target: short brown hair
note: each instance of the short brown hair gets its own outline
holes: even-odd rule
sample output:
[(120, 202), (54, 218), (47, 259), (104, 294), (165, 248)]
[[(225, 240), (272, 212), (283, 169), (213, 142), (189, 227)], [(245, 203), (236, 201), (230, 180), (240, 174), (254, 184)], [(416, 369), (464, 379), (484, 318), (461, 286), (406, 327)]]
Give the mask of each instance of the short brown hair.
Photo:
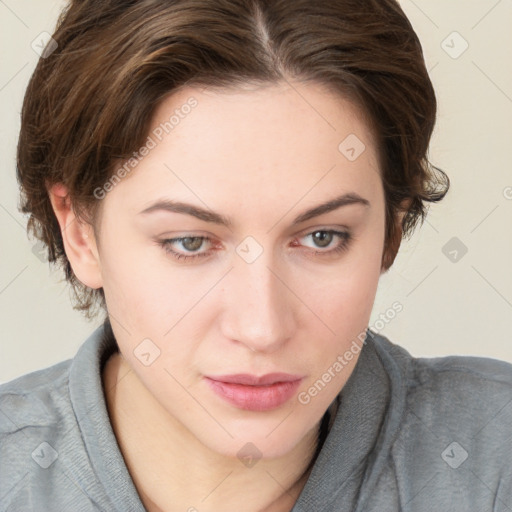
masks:
[[(290, 78), (321, 83), (358, 105), (376, 135), (386, 204), (386, 228), (383, 268), (390, 268), (402, 236), (411, 234), (416, 224), (426, 216), (426, 203), (442, 200), (449, 188), (448, 176), (429, 162), (427, 154), (436, 116), (436, 100), (417, 35), (396, 0), (72, 0), (61, 14), (53, 37), (58, 43), (57, 49), (39, 60), (25, 94), (17, 156), (17, 175), (21, 191), (21, 212), (30, 214), (27, 229), (47, 246), (49, 261), (62, 266), (75, 294), (74, 307), (91, 319), (93, 306), (105, 307), (104, 291), (87, 288), (75, 277), (64, 250), (61, 232), (46, 190), (56, 182), (66, 185), (76, 215), (94, 223), (99, 201), (93, 193), (113, 175), (112, 161), (129, 158), (144, 142), (154, 110), (169, 93), (186, 86), (235, 87), (249, 82), (271, 84)], [(411, 200), (399, 229), (394, 221), (404, 198)]]

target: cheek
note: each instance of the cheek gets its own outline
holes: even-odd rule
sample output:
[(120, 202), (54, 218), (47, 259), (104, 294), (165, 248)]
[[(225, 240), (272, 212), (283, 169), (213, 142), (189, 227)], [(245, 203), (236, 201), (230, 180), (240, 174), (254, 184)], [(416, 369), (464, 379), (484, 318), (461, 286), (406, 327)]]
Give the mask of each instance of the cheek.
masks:
[(308, 286), (312, 293), (307, 300), (309, 304), (315, 305), (315, 312), (336, 335), (332, 342), (339, 345), (341, 339), (343, 343), (356, 337), (366, 330), (370, 319), (379, 283), (382, 251), (382, 244), (376, 243), (361, 243), (358, 249), (344, 259), (336, 269), (329, 273), (329, 279), (322, 279), (316, 282), (313, 278)]
[(165, 281), (162, 277), (162, 269), (151, 261), (157, 248), (147, 245), (143, 245), (138, 241), (132, 241), (126, 236), (120, 236), (120, 232), (115, 232), (103, 246), (103, 252), (101, 256), (101, 269), (105, 296), (109, 313), (130, 332), (136, 331), (141, 332), (158, 317), (164, 314), (163, 307), (172, 296), (174, 287), (165, 286)]
[[(151, 340), (157, 348), (148, 343), (148, 349), (151, 353), (160, 351), (158, 358), (151, 367), (155, 370), (162, 364), (166, 367), (173, 368), (182, 366), (186, 368), (191, 362), (187, 360), (190, 352), (196, 348), (196, 340), (200, 340), (205, 335), (205, 330), (215, 316), (215, 303), (211, 301), (214, 293), (207, 295), (213, 278), (207, 279), (196, 272), (188, 272), (168, 264), (163, 250), (148, 243), (144, 245), (133, 243), (132, 250), (128, 251), (126, 242), (121, 242), (117, 245), (112, 244), (104, 260), (103, 270), (105, 275), (104, 288), (108, 311), (112, 318), (113, 328), (117, 327), (116, 337), (124, 347), (125, 357), (130, 360), (134, 367), (140, 366), (140, 361), (134, 359), (134, 352), (146, 351), (137, 347), (146, 339)], [(163, 373), (164, 382), (169, 379), (169, 374)], [(168, 349), (170, 344), (174, 347), (172, 351)]]
[(321, 317), (325, 318), (325, 322), (336, 334), (338, 338), (341, 334), (343, 339), (358, 334), (367, 327), (373, 306), (378, 283), (378, 272), (369, 271), (366, 273), (360, 272), (347, 275), (342, 279), (333, 279), (326, 288), (317, 291), (317, 296), (314, 300), (321, 308), (322, 313)]

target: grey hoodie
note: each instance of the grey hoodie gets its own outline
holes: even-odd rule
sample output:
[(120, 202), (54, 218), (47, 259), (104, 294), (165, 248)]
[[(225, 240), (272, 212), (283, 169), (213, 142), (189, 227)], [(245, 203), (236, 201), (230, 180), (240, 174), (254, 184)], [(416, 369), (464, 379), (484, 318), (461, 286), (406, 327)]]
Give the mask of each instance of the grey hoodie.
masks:
[[(467, 357), (416, 358), (384, 337), (369, 330), (354, 371), (338, 397), (339, 407), (314, 464), (312, 472), (291, 512), (460, 512), (512, 512), (512, 365), (492, 359)], [(144, 512), (144, 508), (124, 462), (109, 420), (101, 379), (102, 366), (118, 345), (103, 324), (83, 344), (74, 358), (23, 376), (0, 386), (0, 512), (80, 512), (91, 511)]]

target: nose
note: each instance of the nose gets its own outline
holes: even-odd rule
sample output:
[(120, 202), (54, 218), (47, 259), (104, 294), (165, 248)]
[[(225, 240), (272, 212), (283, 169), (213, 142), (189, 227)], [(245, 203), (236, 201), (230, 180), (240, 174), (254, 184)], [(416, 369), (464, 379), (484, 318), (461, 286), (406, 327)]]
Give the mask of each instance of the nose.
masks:
[(286, 279), (272, 263), (271, 259), (265, 256), (265, 251), (257, 260), (251, 263), (247, 263), (241, 259), (235, 263), (234, 267), (227, 277), (224, 288), (224, 306), (222, 315), (221, 326), (223, 334), (226, 338), (243, 344), (254, 351), (270, 353), (279, 349), (292, 337), (296, 329), (295, 312), (296, 306), (296, 299), (286, 286)]

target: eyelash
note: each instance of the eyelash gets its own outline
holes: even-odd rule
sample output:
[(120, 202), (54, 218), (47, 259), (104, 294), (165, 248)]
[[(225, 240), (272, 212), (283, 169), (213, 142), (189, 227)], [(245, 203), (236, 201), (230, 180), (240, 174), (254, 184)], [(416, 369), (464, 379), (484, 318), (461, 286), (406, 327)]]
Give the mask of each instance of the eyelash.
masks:
[[(158, 240), (157, 244), (161, 246), (166, 253), (178, 260), (182, 260), (190, 261), (199, 258), (210, 256), (210, 252), (197, 253), (188, 255), (174, 251), (171, 247), (175, 243), (184, 241), (186, 239), (200, 239), (204, 241), (211, 241), (211, 238), (204, 236), (186, 236), (184, 237), (178, 237), (170, 239)], [(341, 253), (347, 250), (352, 240), (352, 235), (348, 232), (332, 230), (325, 230), (317, 229), (303, 236), (306, 237), (320, 232), (334, 235), (341, 239), (341, 242), (335, 248), (325, 251), (313, 251), (315, 255), (330, 256)]]

